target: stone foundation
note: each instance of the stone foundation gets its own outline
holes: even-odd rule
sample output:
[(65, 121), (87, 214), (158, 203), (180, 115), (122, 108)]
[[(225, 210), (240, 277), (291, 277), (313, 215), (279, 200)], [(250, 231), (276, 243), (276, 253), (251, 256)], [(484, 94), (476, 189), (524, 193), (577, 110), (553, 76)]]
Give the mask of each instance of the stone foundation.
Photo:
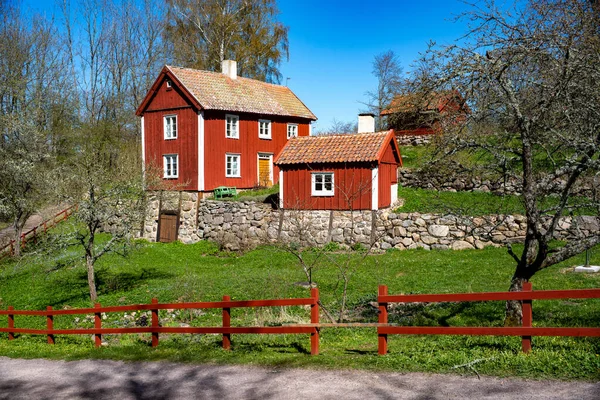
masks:
[[(268, 243), (277, 241), (315, 245), (322, 245), (332, 242), (345, 246), (361, 243), (367, 245), (374, 243), (375, 248), (384, 249), (451, 249), (458, 250), (498, 246), (523, 240), (526, 232), (525, 216), (497, 215), (478, 217), (413, 213), (394, 213), (392, 209), (373, 211), (323, 211), (275, 210), (268, 204), (252, 202), (219, 201), (199, 199), (195, 193), (171, 193), (154, 194), (150, 200), (149, 214), (144, 227), (143, 237), (151, 241), (157, 241), (159, 207), (163, 210), (180, 210), (178, 239), (184, 243), (192, 243), (202, 240), (210, 240), (218, 243), (222, 248), (236, 251), (253, 248), (262, 243)], [(563, 217), (555, 234), (557, 239), (566, 239), (572, 236), (572, 229), (576, 228), (586, 233), (598, 230), (598, 217)]]

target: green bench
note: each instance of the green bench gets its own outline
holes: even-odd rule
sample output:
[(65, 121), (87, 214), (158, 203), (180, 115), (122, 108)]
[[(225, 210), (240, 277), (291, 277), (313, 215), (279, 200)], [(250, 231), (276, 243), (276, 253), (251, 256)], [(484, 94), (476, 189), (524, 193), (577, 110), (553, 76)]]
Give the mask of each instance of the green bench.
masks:
[(235, 187), (231, 187), (221, 186), (214, 189), (214, 198), (217, 199), (222, 199), (223, 197), (230, 196), (236, 196), (237, 192)]

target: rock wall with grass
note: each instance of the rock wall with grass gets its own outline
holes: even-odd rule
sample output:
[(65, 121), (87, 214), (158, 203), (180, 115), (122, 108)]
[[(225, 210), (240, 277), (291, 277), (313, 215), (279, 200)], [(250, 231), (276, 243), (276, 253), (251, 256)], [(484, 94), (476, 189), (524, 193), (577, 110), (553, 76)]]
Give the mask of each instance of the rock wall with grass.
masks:
[[(359, 243), (381, 249), (451, 249), (456, 250), (482, 248), (489, 246), (498, 246), (522, 241), (526, 232), (525, 217), (517, 215), (495, 215), (480, 217), (415, 213), (397, 213), (390, 209), (375, 211), (319, 211), (275, 210), (268, 204), (250, 201), (219, 201), (198, 199), (192, 192), (167, 198), (163, 195), (162, 201), (158, 195), (151, 199), (148, 218), (144, 227), (143, 237), (151, 241), (157, 240), (158, 218), (159, 209), (180, 209), (178, 239), (186, 244), (208, 239), (217, 243), (224, 249), (235, 251), (250, 249), (262, 244), (277, 242), (322, 245), (333, 242), (346, 247)], [(589, 233), (600, 230), (598, 217), (562, 217), (556, 232), (556, 239), (568, 239), (576, 229)]]

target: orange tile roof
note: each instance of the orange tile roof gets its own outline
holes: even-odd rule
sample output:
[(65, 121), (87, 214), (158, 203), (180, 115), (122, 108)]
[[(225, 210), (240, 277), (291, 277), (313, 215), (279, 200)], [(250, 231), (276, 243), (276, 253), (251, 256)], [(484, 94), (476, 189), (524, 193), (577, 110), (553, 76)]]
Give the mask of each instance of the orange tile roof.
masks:
[(378, 161), (386, 147), (391, 141), (395, 144), (395, 136), (393, 130), (371, 133), (349, 134), (321, 136), (298, 137), (290, 139), (273, 162), (278, 165), (287, 164), (324, 163), (351, 162), (363, 162)]
[(316, 117), (288, 87), (268, 83), (252, 79), (240, 77), (232, 79), (221, 73), (170, 66), (165, 66), (200, 104), (202, 108), (210, 110), (218, 110), (298, 117), (316, 120)]
[(395, 95), (388, 107), (381, 111), (381, 116), (388, 115), (398, 112), (418, 111), (432, 111), (441, 112), (449, 103), (454, 103), (462, 107), (466, 107), (463, 99), (459, 92), (455, 90), (451, 91), (434, 92), (424, 95), (411, 94), (407, 95)]

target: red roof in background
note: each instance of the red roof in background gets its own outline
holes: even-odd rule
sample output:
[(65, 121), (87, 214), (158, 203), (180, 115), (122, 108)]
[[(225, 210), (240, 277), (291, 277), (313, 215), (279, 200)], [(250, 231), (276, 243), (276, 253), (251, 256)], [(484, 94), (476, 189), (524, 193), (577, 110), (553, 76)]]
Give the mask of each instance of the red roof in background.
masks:
[(316, 120), (316, 117), (288, 87), (268, 83), (257, 80), (240, 77), (232, 79), (222, 73), (170, 66), (165, 66), (156, 82), (138, 109), (137, 114), (140, 115), (157, 89), (163, 74), (171, 75), (198, 104), (202, 109), (215, 110), (298, 117)]
[(290, 139), (275, 159), (274, 163), (279, 165), (288, 164), (355, 162), (376, 162), (382, 157), (388, 144), (392, 143), (396, 147), (398, 156), (400, 155), (395, 138), (395, 134), (393, 130), (370, 133), (299, 137)]
[(383, 116), (399, 112), (420, 111), (431, 111), (442, 112), (449, 104), (455, 108), (462, 109), (469, 113), (468, 108), (459, 92), (455, 90), (450, 91), (434, 92), (423, 95), (416, 94), (402, 95), (395, 95), (387, 108), (382, 111), (380, 115)]

